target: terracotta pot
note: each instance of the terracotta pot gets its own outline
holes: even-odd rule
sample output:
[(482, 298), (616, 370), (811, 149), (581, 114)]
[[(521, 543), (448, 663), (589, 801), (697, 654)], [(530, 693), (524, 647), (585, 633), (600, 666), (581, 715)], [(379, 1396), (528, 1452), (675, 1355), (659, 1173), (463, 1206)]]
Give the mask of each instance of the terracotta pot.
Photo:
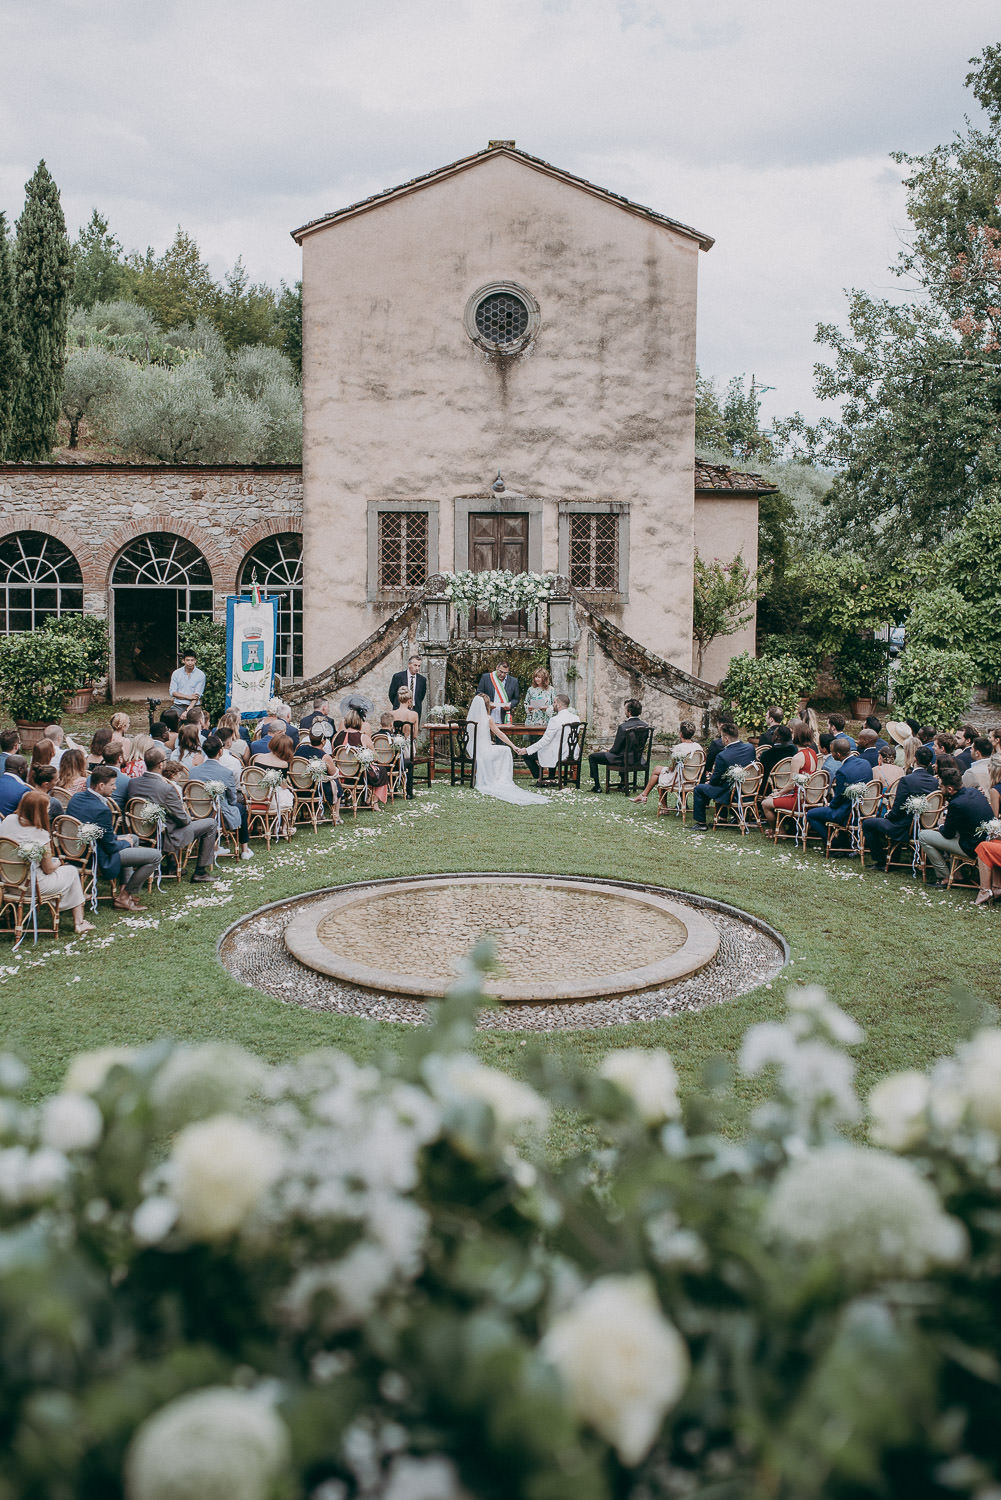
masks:
[(854, 713), (856, 718), (863, 719), (872, 714), (875, 704), (875, 700), (870, 697), (856, 699), (854, 703)]
[(63, 707), (63, 712), (67, 714), (78, 715), (86, 713), (93, 703), (93, 686), (89, 685), (78, 689), (64, 700)]
[(49, 720), (33, 721), (15, 720), (15, 724), (20, 740), (22, 753), (30, 751), (38, 741), (42, 739)]

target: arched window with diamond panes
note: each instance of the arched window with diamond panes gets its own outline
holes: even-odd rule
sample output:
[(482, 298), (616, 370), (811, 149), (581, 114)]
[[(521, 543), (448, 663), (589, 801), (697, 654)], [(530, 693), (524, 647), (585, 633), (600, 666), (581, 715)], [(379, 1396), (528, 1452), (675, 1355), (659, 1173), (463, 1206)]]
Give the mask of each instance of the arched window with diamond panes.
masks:
[(213, 581), (207, 559), (193, 543), (175, 533), (157, 532), (140, 535), (123, 550), (113, 568), (115, 667), (117, 682), (149, 683), (163, 689), (177, 663), (179, 626), (191, 620), (213, 619)]
[(241, 567), (238, 586), (241, 593), (248, 593), (255, 579), (265, 595), (278, 598), (275, 672), (282, 678), (302, 676), (303, 589), (302, 584), (302, 537), (294, 533), (281, 533), (258, 543), (247, 555)]
[(62, 542), (44, 533), (25, 531), (5, 537), (0, 543), (0, 635), (39, 629), (46, 616), (83, 613), (82, 569), (73, 554)]

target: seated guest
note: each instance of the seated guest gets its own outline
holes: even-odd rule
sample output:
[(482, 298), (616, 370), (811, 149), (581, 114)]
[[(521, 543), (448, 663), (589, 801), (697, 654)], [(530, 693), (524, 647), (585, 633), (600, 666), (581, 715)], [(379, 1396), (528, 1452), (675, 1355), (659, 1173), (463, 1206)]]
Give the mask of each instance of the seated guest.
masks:
[(204, 760), (201, 744), (201, 738), (198, 726), (194, 723), (185, 723), (180, 727), (175, 752), (175, 757), (181, 765), (190, 770), (202, 764)]
[(849, 737), (838, 734), (831, 746), (832, 755), (838, 766), (831, 788), (831, 795), (827, 804), (809, 809), (806, 814), (808, 830), (812, 833), (823, 836), (828, 825), (833, 824), (844, 828), (848, 823), (853, 804), (846, 794), (847, 786), (860, 783), (867, 784), (871, 778), (872, 768), (867, 760), (851, 748)]
[(299, 741), (299, 732), (293, 721), (292, 710), (280, 697), (275, 696), (268, 702), (268, 715), (281, 726), (280, 732), (292, 739), (294, 747)]
[[(979, 843), (976, 850), (980, 883), (980, 890), (975, 904), (982, 905), (989, 901), (1001, 899), (1001, 839), (991, 839)], [(1001, 817), (1001, 755), (992, 757), (992, 784), (987, 794), (992, 811), (992, 820)]]
[(296, 756), (301, 759), (321, 761), (330, 780), (321, 784), (324, 802), (332, 809), (334, 825), (341, 821), (339, 815), (340, 788), (336, 764), (329, 752), (329, 744), (326, 731), (332, 727), (326, 719), (318, 716), (309, 728), (307, 744), (301, 741), (296, 750)]
[(728, 723), (720, 726), (724, 746), (715, 759), (712, 777), (708, 782), (699, 783), (693, 790), (693, 830), (706, 831), (706, 804), (711, 801), (721, 806), (727, 806), (731, 802), (734, 791), (734, 784), (726, 778), (732, 766), (750, 766), (755, 760), (755, 749), (747, 742), (740, 740), (737, 729)]
[[(294, 755), (294, 748), (291, 738), (285, 734), (277, 732), (269, 738), (267, 750), (253, 755), (252, 764), (266, 770), (279, 769), (287, 773)], [(290, 838), (296, 831), (291, 821), (291, 815), (295, 800), (293, 792), (284, 785), (275, 788), (270, 801), (272, 806), (278, 810), (283, 832)]]
[(759, 749), (758, 760), (764, 769), (763, 786), (769, 788), (772, 774), (776, 766), (782, 762), (792, 760), (796, 753), (796, 747), (793, 742), (793, 729), (787, 725), (783, 723), (775, 725), (772, 742)]
[(0, 732), (0, 775), (4, 771), (8, 755), (20, 753), (20, 740), (18, 731), (14, 728)]
[(251, 757), (269, 753), (269, 744), (272, 737), (276, 735), (285, 735), (285, 726), (283, 721), (273, 716), (268, 716), (261, 721), (258, 727), (257, 736), (250, 744), (250, 753)]
[(11, 751), (6, 753), (4, 770), (0, 775), (0, 817), (6, 816), (17, 808), (25, 792), (30, 789), (27, 779), (28, 763), (23, 755)]
[[(772, 746), (775, 742), (775, 732), (777, 727), (784, 724), (784, 711), (777, 705), (771, 705), (766, 712), (766, 726), (758, 741), (758, 748), (765, 746)], [(763, 763), (759, 754), (759, 762)]]
[(936, 765), (942, 754), (954, 759), (958, 743), (956, 735), (940, 732), (935, 735)]
[(930, 884), (945, 884), (949, 875), (949, 865), (944, 855), (976, 858), (976, 846), (983, 840), (980, 828), (993, 817), (991, 805), (983, 791), (975, 787), (963, 787), (959, 770), (950, 768), (946, 770), (939, 769), (939, 779), (946, 801), (946, 812), (944, 822), (940, 828), (920, 829), (919, 842), (935, 875)]
[(885, 794), (889, 794), (891, 790), (904, 775), (903, 767), (896, 764), (896, 751), (892, 745), (884, 745), (879, 752), (879, 760), (873, 771), (872, 778), (882, 789)]
[(307, 734), (313, 723), (318, 719), (329, 720), (328, 699), (324, 696), (313, 697), (312, 704), (312, 710), (301, 719), (299, 727), (302, 734)]
[(937, 749), (935, 742), (937, 732), (933, 726), (924, 725), (918, 728), (917, 733), (917, 737), (921, 745), (930, 747), (933, 752), (933, 767), (937, 762)]
[(53, 765), (54, 761), (55, 748), (51, 741), (43, 737), (32, 748), (29, 764), (28, 782), (34, 786), (33, 773), (42, 767)]
[(415, 707), (411, 690), (404, 685), (397, 689), (397, 704), (394, 716), (394, 730), (404, 737), (404, 754), (406, 770), (406, 798), (413, 799), (414, 752), (419, 726), (419, 715)]
[(103, 758), (103, 764), (114, 769), (116, 773), (115, 783), (111, 796), (123, 814), (127, 800), (131, 793), (132, 780), (122, 769), (123, 747), (121, 740), (114, 738), (106, 745)]
[[(921, 742), (916, 735), (911, 735), (898, 750), (898, 764), (902, 764), (905, 774), (914, 769), (916, 763), (916, 753), (922, 746)], [(934, 762), (934, 751), (932, 751), (932, 765)]]
[(863, 843), (878, 864), (885, 864), (888, 843), (901, 842), (910, 838), (913, 824), (912, 814), (906, 811), (905, 804), (911, 796), (926, 796), (938, 789), (938, 780), (931, 769), (934, 751), (928, 745), (920, 745), (916, 748), (914, 769), (904, 774), (896, 783), (893, 802), (889, 813), (885, 816), (864, 818), (862, 822)]
[[(332, 749), (345, 748), (372, 748), (371, 735), (365, 722), (358, 711), (351, 709), (345, 715), (342, 728), (333, 736)], [(374, 809), (380, 810), (388, 795), (388, 773), (386, 768), (377, 764), (369, 764), (365, 770), (365, 779), (369, 794), (369, 801)]]
[(869, 764), (871, 771), (875, 769), (879, 759), (879, 753), (878, 737), (873, 729), (865, 728), (859, 733), (857, 745), (858, 752)]
[(821, 767), (828, 775), (832, 782), (840, 767), (840, 763), (832, 753), (833, 742), (836, 736), (829, 732), (824, 732), (819, 737), (819, 745), (821, 761)]
[[(800, 774), (811, 775), (818, 769), (819, 761), (818, 752), (814, 746), (811, 728), (807, 722), (799, 720), (792, 725), (794, 754), (789, 764), (790, 775), (794, 777)], [(779, 794), (771, 793), (762, 800), (761, 806), (766, 822), (773, 825), (779, 810), (795, 810), (798, 804), (798, 792), (795, 787), (790, 790), (785, 789)]]
[(55, 818), (63, 814), (66, 809), (61, 801), (53, 795), (58, 773), (54, 765), (40, 767), (29, 773), (29, 783), (32, 789), (43, 791), (49, 799), (50, 815), (50, 825)]
[[(147, 753), (147, 772), (131, 782), (131, 797), (154, 802), (166, 809), (168, 821), (162, 839), (165, 854), (172, 857), (190, 844), (197, 842), (196, 868), (191, 878), (193, 883), (212, 883), (217, 878), (212, 874), (217, 838), (215, 817), (193, 820), (189, 817), (179, 791), (165, 773), (166, 754), (160, 745), (155, 745)], [(179, 763), (173, 762), (173, 769), (180, 770)]]
[(677, 790), (681, 785), (683, 770), (681, 761), (673, 757), (680, 755), (700, 751), (702, 747), (695, 738), (696, 727), (693, 721), (682, 721), (679, 726), (680, 739), (671, 747), (672, 760), (669, 764), (652, 767), (650, 777), (646, 786), (639, 794), (632, 799), (636, 803), (645, 804), (651, 791), (656, 787)]
[(66, 813), (83, 824), (95, 823), (103, 830), (96, 844), (99, 877), (110, 880), (124, 880), (113, 901), (115, 909), (135, 912), (146, 909), (136, 899), (136, 894), (155, 873), (161, 862), (161, 854), (155, 848), (139, 845), (135, 835), (115, 835), (111, 806), (114, 799), (114, 784), (117, 773), (112, 765), (101, 765), (91, 772), (89, 786), (71, 797)]
[(882, 737), (883, 729), (882, 723), (877, 715), (873, 714), (868, 716), (865, 720), (864, 727), (873, 731), (876, 736), (876, 749), (881, 751), (888, 742)]
[(845, 731), (847, 720), (845, 715), (836, 712), (828, 715), (828, 730), (836, 737), (842, 737), (848, 741), (850, 751), (854, 753), (857, 747), (855, 739)]
[(229, 746), (229, 752), (246, 764), (249, 760), (250, 753), (251, 735), (243, 723), (238, 710), (229, 710), (220, 717), (217, 733), (220, 729), (227, 728), (231, 729), (233, 733), (233, 738)]
[(903, 748), (912, 737), (909, 725), (903, 721), (887, 720), (885, 727), (885, 734), (892, 747), (897, 751), (897, 761), (898, 765), (903, 765)]
[(141, 733), (131, 737), (131, 753), (121, 768), (128, 777), (134, 778), (144, 773), (146, 769), (144, 756), (146, 751), (155, 743), (151, 736)]
[(717, 720), (718, 733), (706, 749), (706, 757), (701, 779), (703, 781), (708, 781), (714, 767), (716, 757), (724, 747), (723, 728), (728, 725), (736, 731), (736, 726), (731, 714), (724, 711)]
[[(233, 728), (228, 725), (220, 725), (215, 732), (216, 737), (220, 740), (222, 747), (219, 758), (221, 764), (226, 765), (230, 769), (238, 784), (243, 767), (243, 759), (234, 752), (234, 744), (238, 739)], [(245, 742), (239, 741), (245, 751), (247, 747)]]
[(110, 722), (114, 737), (122, 742), (122, 761), (124, 766), (132, 759), (131, 721), (128, 713), (118, 712), (112, 715)]
[(380, 715), (380, 726), (377, 732), (381, 735), (392, 735), (394, 720), (392, 711), (386, 711)]
[[(225, 796), (220, 805), (221, 821), (226, 828), (233, 831), (239, 830), (240, 858), (246, 860), (254, 857), (249, 842), (247, 808), (233, 772), (222, 761), (222, 740), (216, 735), (209, 734), (206, 738), (202, 747), (204, 753), (200, 762), (190, 770), (190, 781), (204, 783), (218, 781), (225, 787)], [(231, 851), (220, 848), (216, 856), (228, 856)]]
[(617, 728), (611, 750), (591, 753), (588, 758), (592, 784), (591, 790), (600, 793), (603, 789), (599, 781), (599, 766), (605, 765), (620, 768), (619, 790), (626, 790), (628, 784), (625, 771), (640, 762), (635, 758), (649, 726), (641, 719), (642, 705), (637, 699), (630, 699), (625, 702), (624, 706), (627, 717)]
[(57, 776), (57, 786), (66, 789), (70, 796), (83, 789), (86, 783), (87, 767), (85, 752), (77, 748), (67, 748), (61, 758)]
[(158, 722), (162, 723), (167, 729), (170, 736), (171, 747), (175, 741), (180, 724), (180, 712), (174, 708), (168, 708), (161, 711)]
[(991, 763), (992, 745), (990, 739), (985, 736), (977, 736), (969, 747), (969, 762), (965, 769), (962, 757), (957, 754), (956, 761), (963, 773), (962, 780), (964, 786), (977, 788), (985, 792), (991, 786)]
[(109, 726), (102, 726), (94, 731), (87, 757), (88, 769), (93, 769), (93, 767), (102, 763), (105, 747), (113, 737), (113, 732)]
[(84, 897), (79, 873), (75, 866), (64, 863), (54, 855), (51, 842), (48, 798), (43, 791), (27, 790), (22, 796), (15, 810), (7, 813), (0, 821), (0, 838), (8, 839), (18, 844), (45, 844), (46, 852), (37, 869), (37, 889), (42, 896), (59, 896), (59, 911), (71, 911), (76, 934), (81, 935), (94, 930), (94, 925), (84, 919)]
[(556, 693), (553, 698), (555, 710), (548, 721), (543, 734), (529, 750), (520, 753), (536, 783), (541, 782), (543, 769), (553, 773), (559, 763), (560, 743), (564, 725), (581, 723), (579, 717), (571, 707), (569, 696), (564, 693)]

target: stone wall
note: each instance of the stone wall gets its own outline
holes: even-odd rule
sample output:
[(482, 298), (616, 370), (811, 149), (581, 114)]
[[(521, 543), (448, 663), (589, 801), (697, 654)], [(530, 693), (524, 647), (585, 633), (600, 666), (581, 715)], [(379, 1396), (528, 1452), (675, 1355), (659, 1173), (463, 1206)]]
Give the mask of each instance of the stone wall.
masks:
[(211, 570), (217, 616), (224, 619), (224, 597), (235, 590), (239, 568), (249, 549), (269, 535), (302, 530), (302, 474), (299, 465), (232, 465), (0, 464), (0, 540), (17, 531), (36, 531), (56, 537), (75, 554), (83, 574), (86, 611), (108, 614), (110, 577), (115, 560), (127, 543), (148, 532), (167, 532), (183, 536), (199, 547)]

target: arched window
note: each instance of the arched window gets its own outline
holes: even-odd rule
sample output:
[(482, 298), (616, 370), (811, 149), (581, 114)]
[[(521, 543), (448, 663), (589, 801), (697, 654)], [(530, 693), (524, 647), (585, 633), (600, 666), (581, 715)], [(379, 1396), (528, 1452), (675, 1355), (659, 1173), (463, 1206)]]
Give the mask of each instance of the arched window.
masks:
[(82, 572), (76, 558), (63, 543), (44, 533), (26, 530), (0, 540), (0, 635), (39, 629), (47, 615), (80, 614), (83, 610)]
[(172, 533), (158, 532), (139, 536), (124, 549), (113, 568), (115, 667), (117, 681), (153, 683), (163, 688), (177, 663), (178, 626), (191, 620), (213, 617), (213, 594), (211, 570), (200, 550), (185, 538)]
[(210, 569), (203, 555), (194, 545), (182, 537), (168, 533), (152, 533), (139, 537), (125, 549), (116, 563), (112, 581), (115, 586), (158, 587), (211, 589), (212, 582)]
[(255, 580), (260, 586), (263, 594), (277, 597), (278, 605), (277, 618), (276, 673), (283, 678), (302, 676), (302, 616), (303, 612), (302, 565), (302, 536), (294, 533), (283, 533), (268, 538), (256, 545), (245, 557), (240, 570), (238, 590), (247, 593)]

